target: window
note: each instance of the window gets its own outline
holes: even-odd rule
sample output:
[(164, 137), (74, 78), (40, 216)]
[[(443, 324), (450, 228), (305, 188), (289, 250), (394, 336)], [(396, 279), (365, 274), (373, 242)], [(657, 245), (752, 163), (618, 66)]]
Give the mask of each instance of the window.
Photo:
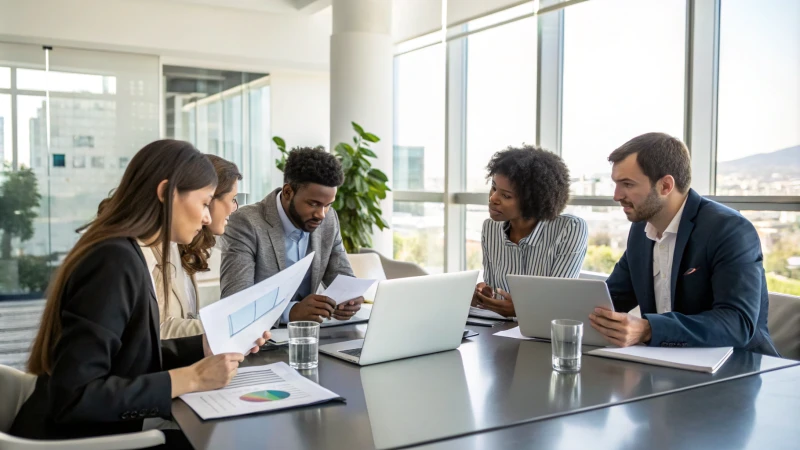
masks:
[(241, 203), (257, 201), (265, 196), (270, 190), (270, 170), (263, 170), (273, 164), (271, 153), (271, 136), (269, 120), (269, 86), (267, 74), (172, 66), (163, 66), (165, 82), (165, 123), (166, 137), (189, 141), (202, 152), (214, 154), (236, 164), (243, 176), (238, 191), (246, 196)]
[(682, 1), (644, 0), (595, 0), (565, 8), (564, 31), (562, 155), (570, 170), (572, 178), (572, 193), (577, 195), (612, 196), (613, 192), (607, 155), (626, 141), (645, 132), (661, 131), (682, 139), (684, 132), (684, 111), (686, 4)]
[(796, 0), (774, 0), (767, 2), (755, 2), (744, 0), (722, 0), (720, 16), (720, 42), (716, 195), (800, 195), (800, 93), (800, 3)]
[(471, 192), (488, 192), (485, 168), (493, 154), (510, 146), (518, 147), (524, 143), (532, 145), (536, 143), (537, 22), (534, 16), (471, 35), (467, 38), (466, 175), (466, 189)]
[(605, 274), (610, 274), (617, 262), (625, 251), (629, 232), (631, 224), (619, 206), (581, 206), (569, 205), (564, 212), (586, 220), (589, 233), (587, 253), (581, 270)]
[[(0, 159), (6, 165), (0, 181), (0, 195), (15, 196), (11, 203), (19, 205), (18, 220), (0, 224), (3, 242), (0, 254), (0, 299), (42, 298), (52, 273), (79, 236), (74, 230), (88, 222), (96, 215), (98, 203), (118, 184), (127, 160), (144, 145), (158, 138), (159, 126), (158, 110), (159, 86), (157, 57), (119, 53), (60, 48), (50, 54), (50, 72), (43, 71), (46, 55), (42, 47), (17, 44), (0, 44), (2, 53), (9, 56), (0, 72)], [(14, 364), (25, 355), (14, 350)], [(117, 90), (117, 79), (125, 80), (124, 89)], [(16, 188), (5, 190), (6, 183), (12, 183)]]
[[(10, 167), (12, 163), (12, 136), (11, 129), (12, 125), (11, 108), (11, 94), (0, 94), (0, 171), (4, 171), (6, 166)], [(0, 75), (2, 72), (2, 68), (0, 68)]]
[(483, 270), (483, 260), (481, 240), (483, 223), (489, 218), (488, 210), (488, 206), (467, 205), (466, 210), (466, 266), (467, 270)]
[(790, 211), (741, 211), (744, 216), (752, 222), (758, 232), (764, 257), (763, 262), (769, 291), (783, 293), (800, 296), (800, 212)]
[(443, 45), (439, 44), (395, 57), (394, 115), (394, 150), (392, 188), (397, 191), (443, 191), (445, 174), (444, 166), (445, 94), (445, 66)]
[(421, 266), (430, 273), (442, 273), (444, 269), (444, 205), (440, 203), (406, 202), (394, 201), (391, 225), (393, 236), (394, 259), (415, 263)]

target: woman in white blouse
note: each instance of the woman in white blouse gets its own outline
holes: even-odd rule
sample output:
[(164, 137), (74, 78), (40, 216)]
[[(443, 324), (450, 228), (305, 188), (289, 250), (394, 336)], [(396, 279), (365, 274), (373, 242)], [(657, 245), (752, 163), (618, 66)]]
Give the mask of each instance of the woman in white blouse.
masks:
[[(181, 261), (181, 268), (171, 264), (171, 291), (168, 296), (164, 296), (161, 279), (163, 273), (159, 264), (152, 272), (157, 288), (157, 297), (159, 306), (161, 339), (170, 339), (197, 335), (205, 332), (197, 315), (198, 309), (198, 292), (194, 275), (198, 272), (208, 271), (208, 261), (210, 253), (216, 242), (215, 237), (223, 234), (229, 217), (238, 207), (236, 196), (238, 192), (238, 181), (243, 178), (236, 165), (215, 155), (204, 155), (212, 162), (218, 178), (218, 184), (209, 208), (212, 220), (210, 224), (204, 227), (191, 244), (187, 245), (171, 244), (170, 261)], [(160, 248), (151, 247), (142, 249), (149, 266), (151, 261), (160, 261)]]
[(556, 154), (530, 146), (519, 148), (510, 147), (495, 154), (487, 166), (491, 186), (488, 206), (490, 218), (483, 223), (482, 236), (484, 282), (477, 284), (473, 299), (473, 306), (490, 310), (507, 317), (516, 316), (506, 277), (510, 274), (573, 278), (577, 278), (587, 250), (588, 230), (584, 219), (561, 213), (567, 204), (570, 182), (568, 169), (562, 159)]

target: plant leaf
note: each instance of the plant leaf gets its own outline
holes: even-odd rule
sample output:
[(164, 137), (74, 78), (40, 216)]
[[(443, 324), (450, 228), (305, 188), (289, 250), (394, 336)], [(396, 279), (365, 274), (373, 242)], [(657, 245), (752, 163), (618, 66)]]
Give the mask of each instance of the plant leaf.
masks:
[(286, 145), (284, 139), (280, 138), (282, 137), (274, 136), (272, 140), (273, 140), (278, 147), (281, 148), (285, 149)]
[(364, 135), (364, 131), (362, 127), (358, 124), (354, 122), (351, 122), (352, 125), (354, 130), (360, 135)]
[(359, 149), (361, 153), (361, 154), (366, 155), (373, 158), (377, 158), (377, 156), (373, 151), (369, 149), (364, 147), (360, 147)]
[(371, 133), (362, 133), (362, 138), (367, 141), (375, 143), (380, 141), (380, 138), (375, 135)]

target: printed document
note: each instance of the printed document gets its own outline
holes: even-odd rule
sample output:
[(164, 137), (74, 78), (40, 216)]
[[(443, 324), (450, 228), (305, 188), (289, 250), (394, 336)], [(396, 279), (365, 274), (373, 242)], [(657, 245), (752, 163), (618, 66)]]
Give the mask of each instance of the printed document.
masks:
[(185, 402), (204, 420), (279, 410), (327, 402), (334, 400), (344, 401), (344, 399), (331, 391), (305, 378), (283, 362), (267, 365), (241, 368), (228, 386), (213, 391), (199, 392), (181, 395), (180, 398)]
[(377, 281), (373, 279), (361, 279), (339, 274), (322, 294), (334, 300), (337, 305), (361, 296)]
[(270, 329), (278, 321), (289, 302), (294, 296), (311, 264), (315, 252), (311, 252), (307, 256), (296, 263), (271, 277), (251, 287), (205, 307), (198, 312), (210, 347), (214, 354), (230, 352), (246, 353), (254, 346), (255, 342), (265, 331)]

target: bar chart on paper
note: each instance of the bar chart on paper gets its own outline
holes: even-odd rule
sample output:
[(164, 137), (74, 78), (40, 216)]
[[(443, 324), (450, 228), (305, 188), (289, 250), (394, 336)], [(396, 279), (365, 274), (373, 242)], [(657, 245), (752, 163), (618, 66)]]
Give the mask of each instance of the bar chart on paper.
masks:
[(260, 298), (252, 302), (232, 313), (228, 316), (229, 332), (230, 337), (232, 337), (245, 328), (274, 309), (278, 303), (279, 289), (274, 289)]
[(325, 402), (341, 398), (336, 394), (303, 377), (283, 362), (264, 366), (242, 368), (227, 387), (218, 390), (181, 395), (181, 397), (202, 419), (209, 419), (270, 411)]

